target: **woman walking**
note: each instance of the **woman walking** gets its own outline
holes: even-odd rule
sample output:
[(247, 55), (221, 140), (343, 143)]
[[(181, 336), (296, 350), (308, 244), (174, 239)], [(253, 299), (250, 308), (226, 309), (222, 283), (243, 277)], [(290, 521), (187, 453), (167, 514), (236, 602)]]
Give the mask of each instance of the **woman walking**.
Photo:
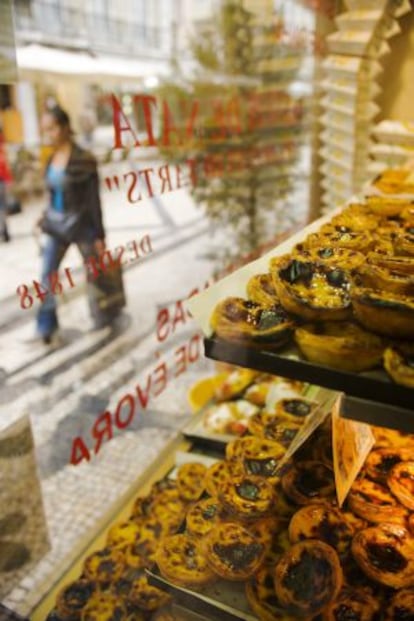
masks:
[[(46, 290), (50, 291), (53, 280), (66, 251), (71, 243), (76, 243), (85, 261), (97, 258), (105, 251), (105, 236), (99, 192), (99, 182), (96, 161), (92, 154), (80, 148), (74, 141), (69, 115), (60, 107), (54, 106), (43, 114), (41, 125), (44, 137), (53, 148), (53, 153), (47, 165), (45, 174), (49, 195), (49, 205), (39, 225), (45, 234), (45, 243), (42, 249), (42, 265), (41, 284)], [(51, 343), (58, 328), (58, 321), (55, 295), (48, 293), (42, 303), (37, 316), (37, 338), (47, 344)], [(92, 278), (88, 271), (88, 279)]]
[(12, 179), (11, 172), (8, 165), (5, 152), (3, 134), (0, 126), (0, 238), (5, 242), (10, 242), (10, 237), (7, 224), (7, 185), (11, 183)]

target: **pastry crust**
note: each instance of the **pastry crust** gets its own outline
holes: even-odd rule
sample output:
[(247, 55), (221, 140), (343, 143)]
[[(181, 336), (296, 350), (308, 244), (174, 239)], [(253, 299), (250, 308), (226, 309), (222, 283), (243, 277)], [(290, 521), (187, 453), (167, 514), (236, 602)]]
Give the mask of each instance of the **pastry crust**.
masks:
[(359, 587), (354, 587), (344, 586), (335, 602), (328, 606), (327, 610), (323, 612), (322, 617), (323, 621), (345, 621), (352, 618), (352, 621), (373, 621), (380, 610), (380, 603), (373, 595), (369, 588)]
[(412, 621), (414, 618), (414, 587), (409, 589), (402, 589), (393, 595), (387, 606), (384, 617), (384, 621)]
[(399, 500), (402, 505), (411, 511), (414, 511), (414, 460), (410, 461), (404, 461), (399, 463), (393, 467), (388, 476), (387, 481), (389, 487), (394, 496)]
[(334, 244), (326, 244), (324, 239), (321, 239), (321, 245), (308, 245), (304, 242), (296, 245), (292, 253), (292, 258), (296, 258), (303, 261), (309, 261), (324, 264), (342, 269), (348, 272), (353, 268), (362, 264), (365, 260), (364, 254), (355, 250), (350, 249), (337, 246)]
[(329, 604), (335, 600), (342, 586), (343, 579), (341, 566), (336, 551), (330, 546), (325, 543), (314, 540), (308, 540), (293, 545), (291, 549), (284, 554), (276, 566), (274, 583), (276, 594), (282, 605), (292, 614), (303, 616), (313, 616), (319, 614)]
[(277, 599), (273, 583), (273, 567), (268, 565), (263, 565), (246, 583), (245, 589), (247, 600), (254, 614), (262, 621), (294, 621), (294, 617), (288, 615), (281, 607)]
[(245, 580), (257, 570), (263, 560), (266, 550), (266, 546), (249, 531), (238, 523), (227, 522), (220, 524), (207, 535), (204, 541), (205, 548), (208, 561), (211, 567), (220, 577), (234, 581)]
[(348, 224), (332, 223), (332, 221), (322, 227), (319, 232), (309, 235), (306, 240), (307, 245), (315, 247), (319, 247), (329, 245), (335, 246), (363, 253), (365, 253), (373, 246), (374, 242), (372, 235), (367, 231), (354, 228)]
[(368, 479), (359, 479), (354, 482), (348, 497), (349, 508), (356, 514), (364, 519), (374, 523), (378, 523), (387, 522), (397, 524), (402, 524), (407, 516), (407, 510), (399, 504), (392, 494), (383, 486)]
[(151, 612), (168, 604), (171, 600), (171, 596), (162, 590), (149, 584), (146, 576), (144, 574), (132, 582), (132, 586), (128, 594), (128, 599), (133, 605), (146, 612)]
[(283, 475), (281, 482), (282, 488), (288, 498), (295, 503), (299, 505), (305, 505), (312, 501), (322, 500), (334, 496), (335, 488), (333, 473), (329, 467), (321, 462), (313, 461), (303, 461), (293, 465), (287, 473)]
[(125, 566), (124, 557), (121, 551), (113, 548), (107, 547), (93, 553), (84, 561), (83, 572), (87, 579), (101, 583), (108, 583), (119, 578), (122, 574)]
[(238, 439), (230, 443), (226, 446), (226, 456), (231, 472), (262, 477), (276, 483), (279, 479), (278, 471), (279, 463), (286, 451), (285, 447), (279, 443), (262, 438), (246, 436)]
[(208, 468), (204, 481), (205, 485), (205, 489), (208, 494), (213, 497), (217, 496), (222, 484), (227, 481), (230, 476), (230, 471), (228, 465), (225, 461), (219, 461), (214, 464)]
[(301, 398), (284, 398), (277, 402), (274, 409), (276, 415), (289, 417), (292, 422), (302, 423), (306, 417), (310, 415), (317, 404), (307, 399)]
[[(412, 263), (412, 269), (411, 274), (398, 271), (385, 267), (383, 260), (380, 265), (375, 263), (371, 255), (370, 261), (355, 268), (352, 275), (356, 285), (373, 289), (377, 289), (385, 293), (388, 292), (394, 294), (405, 296), (414, 296), (414, 260)], [(389, 260), (389, 265), (392, 263)]]
[(90, 580), (83, 579), (79, 579), (64, 587), (57, 596), (56, 607), (57, 612), (64, 617), (79, 619), (80, 612), (91, 598), (97, 587), (96, 583)]
[(384, 367), (395, 383), (411, 388), (414, 388), (414, 345), (408, 348), (400, 347), (391, 347), (386, 349), (384, 353)]
[(362, 530), (355, 534), (352, 544), (352, 552), (355, 559), (362, 569), (370, 578), (390, 587), (399, 589), (414, 586), (414, 539), (405, 528), (396, 524), (386, 523)]
[(369, 210), (378, 215), (384, 217), (394, 217), (400, 215), (405, 209), (410, 208), (411, 202), (401, 198), (391, 198), (372, 195), (365, 198), (365, 201)]
[(113, 595), (108, 593), (96, 593), (89, 601), (83, 609), (80, 617), (81, 621), (113, 621), (113, 619), (127, 619), (127, 611), (125, 605)]
[(201, 546), (200, 542), (185, 534), (176, 534), (162, 539), (156, 555), (156, 561), (162, 575), (171, 582), (186, 587), (196, 587), (211, 583), (215, 579), (215, 575), (210, 568), (205, 554)]
[(249, 420), (248, 427), (249, 430), (253, 435), (277, 442), (287, 448), (291, 443), (303, 424), (302, 421), (293, 423), (290, 417), (283, 416), (279, 416), (263, 411), (255, 415)]
[(370, 369), (381, 364), (385, 344), (381, 338), (364, 330), (356, 324), (351, 322), (324, 322), (317, 324), (307, 324), (295, 330), (295, 340), (305, 358), (316, 363), (347, 371), (359, 372)]
[(125, 545), (125, 546), (133, 543), (139, 533), (139, 526), (136, 522), (129, 520), (130, 521), (120, 522), (112, 526), (109, 530), (107, 536), (107, 545), (110, 546)]
[(217, 401), (226, 401), (239, 396), (252, 384), (259, 373), (248, 369), (238, 368), (229, 374), (220, 386), (217, 387), (215, 391), (215, 397)]
[(179, 467), (177, 474), (177, 484), (180, 497), (186, 502), (198, 500), (203, 492), (204, 488), (204, 481), (207, 470), (206, 466), (197, 462), (190, 463), (186, 463)]
[(302, 318), (310, 320), (333, 320), (337, 321), (346, 319), (350, 316), (351, 306), (349, 294), (349, 282), (343, 270), (319, 263), (307, 261), (300, 261), (288, 255), (271, 259), (270, 270), (274, 281), (274, 285), (282, 305), (286, 310)]
[(266, 479), (256, 476), (234, 476), (224, 482), (219, 491), (219, 499), (222, 503), (225, 510), (231, 514), (246, 519), (250, 519), (262, 516), (268, 514), (272, 507), (274, 500), (274, 490), (272, 485)]
[(375, 438), (375, 447), (408, 448), (414, 449), (414, 435), (397, 430), (389, 429), (382, 427), (373, 426), (372, 428)]
[(246, 289), (247, 296), (249, 300), (263, 306), (272, 306), (279, 303), (278, 299), (271, 275), (268, 273), (263, 274), (257, 274), (250, 278), (247, 284)]
[(344, 556), (349, 551), (354, 531), (339, 509), (326, 503), (313, 503), (300, 509), (293, 515), (289, 524), (289, 538), (292, 543), (297, 543), (303, 540), (312, 539), (321, 540), (335, 548), (340, 556)]
[(236, 297), (231, 297), (223, 300), (215, 307), (210, 323), (213, 330), (221, 339), (244, 343), (254, 342), (263, 346), (279, 347), (286, 343), (289, 338), (294, 327), (294, 320), (289, 316), (281, 305), (265, 306)]
[(365, 474), (371, 479), (379, 483), (386, 484), (388, 475), (393, 467), (402, 461), (408, 461), (413, 456), (413, 452), (411, 449), (403, 448), (397, 448), (385, 447), (372, 450), (365, 461), (364, 468)]
[(380, 334), (396, 338), (401, 338), (414, 339), (414, 299), (410, 297), (396, 294), (385, 293), (366, 287), (360, 287), (353, 285), (351, 288), (351, 297), (354, 313), (360, 324), (368, 329)]

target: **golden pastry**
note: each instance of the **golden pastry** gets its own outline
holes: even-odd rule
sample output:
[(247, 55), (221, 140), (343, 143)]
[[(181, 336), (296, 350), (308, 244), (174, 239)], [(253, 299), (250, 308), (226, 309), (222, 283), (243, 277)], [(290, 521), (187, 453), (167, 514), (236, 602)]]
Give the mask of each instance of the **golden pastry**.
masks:
[(246, 523), (246, 527), (265, 547), (268, 552), (272, 546), (276, 536), (280, 533), (281, 530), (286, 528), (287, 524), (286, 520), (278, 516), (274, 515), (257, 519), (256, 519), (250, 523)]
[(212, 497), (199, 501), (190, 508), (186, 516), (186, 529), (189, 534), (197, 537), (206, 535), (220, 521), (221, 509), (217, 498)]
[(266, 564), (258, 569), (256, 573), (247, 581), (245, 587), (247, 600), (254, 614), (262, 621), (293, 621), (294, 617), (289, 616), (281, 607), (276, 595), (273, 583), (273, 567)]
[(400, 235), (396, 235), (394, 242), (394, 246), (396, 254), (400, 254), (405, 256), (414, 257), (414, 222), (409, 222), (404, 225)]
[(408, 461), (413, 455), (413, 450), (406, 448), (397, 448), (385, 447), (372, 450), (365, 461), (364, 467), (364, 471), (368, 477), (375, 481), (383, 484), (387, 482), (387, 478), (389, 473), (394, 466), (402, 461)]
[(326, 503), (313, 503), (300, 509), (292, 516), (289, 526), (289, 537), (292, 543), (297, 543), (303, 540), (310, 539), (317, 539), (323, 541), (335, 548), (340, 556), (342, 556), (348, 553), (354, 532), (354, 530), (339, 509)]
[(171, 596), (160, 589), (149, 584), (146, 576), (142, 575), (138, 579), (134, 580), (130, 592), (129, 590), (128, 598), (129, 602), (140, 609), (147, 612), (151, 612), (156, 610), (167, 604), (171, 601)]
[(230, 471), (228, 465), (225, 461), (219, 461), (214, 464), (208, 468), (204, 481), (205, 485), (205, 489), (209, 495), (213, 497), (217, 496), (220, 488), (223, 482), (227, 481), (230, 475)]
[[(395, 294), (403, 296), (414, 296), (414, 260), (412, 263), (412, 269), (411, 274), (399, 271), (397, 267), (401, 266), (401, 262), (394, 261), (397, 270), (385, 266), (384, 260), (379, 264), (374, 263), (371, 255), (370, 261), (355, 268), (352, 273), (352, 277), (356, 285), (361, 287), (365, 287), (387, 293)], [(391, 265), (391, 259), (388, 263)]]
[(125, 565), (124, 557), (121, 551), (114, 548), (106, 547), (88, 556), (83, 565), (83, 572), (87, 579), (101, 583), (108, 583), (117, 579), (122, 575)]
[(272, 485), (264, 478), (256, 476), (233, 476), (223, 483), (219, 491), (219, 498), (225, 510), (231, 514), (246, 519), (250, 519), (262, 516), (268, 514), (274, 501), (274, 490)]
[(365, 204), (354, 203), (349, 205), (340, 213), (331, 218), (329, 226), (340, 227), (354, 231), (374, 231), (378, 225), (378, 217), (372, 213), (372, 209), (368, 208)]
[(216, 574), (223, 578), (236, 581), (244, 580), (253, 574), (258, 568), (263, 560), (266, 549), (264, 545), (245, 528), (237, 523), (228, 522), (220, 524), (206, 536), (203, 543), (209, 564)]
[(219, 401), (224, 401), (232, 399), (241, 395), (252, 383), (259, 374), (258, 372), (248, 369), (239, 368), (229, 374), (223, 382), (215, 390), (215, 398)]
[(338, 556), (334, 548), (322, 542), (314, 540), (310, 540), (294, 544), (291, 549), (284, 554), (275, 567), (274, 582), (276, 594), (281, 603), (291, 614), (311, 617), (320, 613), (331, 603), (335, 600), (342, 586), (343, 578), (342, 571)]
[(200, 497), (204, 489), (204, 481), (207, 470), (206, 466), (200, 463), (195, 462), (191, 463), (186, 463), (179, 467), (177, 474), (177, 484), (180, 497), (185, 501), (195, 501)]
[(127, 521), (123, 522), (117, 523), (110, 528), (107, 535), (107, 546), (119, 546), (132, 544), (135, 540), (139, 532), (139, 527), (137, 523), (133, 521)]
[(374, 523), (388, 522), (398, 524), (403, 523), (408, 513), (406, 509), (400, 505), (394, 497), (385, 487), (367, 479), (356, 479), (352, 486), (348, 498), (349, 508), (356, 514), (364, 519)]
[(195, 587), (204, 585), (210, 583), (215, 580), (215, 575), (208, 565), (206, 556), (201, 547), (200, 542), (186, 534), (175, 534), (162, 539), (159, 546), (156, 557), (156, 561), (162, 576), (175, 584), (186, 587)]
[(390, 347), (385, 350), (384, 355), (384, 367), (395, 383), (414, 389), (414, 344), (408, 347), (403, 345), (399, 347)]
[(385, 344), (381, 338), (364, 330), (356, 324), (351, 322), (323, 322), (315, 324), (307, 324), (295, 330), (295, 340), (305, 358), (316, 363), (347, 371), (353, 371), (357, 372), (367, 370), (381, 364)]
[(277, 416), (268, 412), (262, 411), (250, 418), (248, 425), (248, 429), (253, 435), (277, 442), (287, 448), (291, 443), (303, 424), (301, 419), (300, 422), (294, 422), (289, 418), (285, 416)]
[(365, 198), (366, 205), (371, 211), (379, 216), (386, 217), (394, 217), (400, 215), (405, 209), (409, 208), (410, 203), (406, 199), (375, 196), (369, 196)]
[(265, 307), (268, 306), (272, 306), (278, 303), (278, 298), (274, 287), (272, 278), (270, 274), (266, 273), (267, 274), (258, 274), (250, 278), (247, 284), (246, 289), (247, 296), (249, 300)]
[[(89, 601), (83, 609), (80, 617), (81, 621), (112, 621), (115, 619), (121, 621), (127, 621), (128, 615), (125, 605), (113, 595), (108, 593), (97, 592)], [(141, 621), (139, 613), (137, 614), (137, 620)]]
[(374, 621), (380, 609), (380, 603), (373, 595), (369, 588), (363, 587), (356, 587), (344, 586), (337, 598), (322, 614), (322, 621), (339, 621), (347, 619), (352, 619), (352, 621)]
[(311, 501), (323, 500), (334, 496), (335, 487), (332, 469), (321, 462), (313, 461), (303, 461), (292, 465), (290, 469), (283, 476), (281, 480), (282, 489), (291, 501), (300, 505), (308, 504)]
[(125, 548), (125, 560), (129, 566), (133, 566), (134, 560), (135, 559), (139, 558), (143, 560), (146, 566), (151, 567), (154, 561), (155, 555), (160, 537), (169, 532), (168, 526), (155, 519), (147, 518), (140, 523), (139, 532), (135, 539), (134, 543)]
[(63, 588), (58, 594), (56, 604), (56, 609), (59, 615), (63, 617), (74, 618), (79, 619), (81, 611), (95, 592), (97, 586), (95, 582), (84, 579), (78, 579)]
[(303, 422), (306, 417), (312, 413), (312, 410), (318, 405), (313, 402), (303, 398), (285, 398), (280, 400), (275, 404), (274, 409), (275, 415), (289, 417), (292, 422), (298, 423)]
[(249, 475), (261, 476), (273, 482), (278, 482), (278, 471), (279, 463), (286, 451), (285, 447), (278, 443), (262, 438), (246, 436), (238, 439), (226, 445), (226, 457), (230, 468), (232, 472)]
[(399, 500), (402, 505), (412, 511), (414, 511), (414, 452), (412, 456), (413, 461), (403, 461), (395, 465), (388, 474), (387, 481), (388, 486), (394, 496)]
[(349, 282), (344, 271), (337, 268), (314, 262), (297, 260), (288, 255), (271, 259), (270, 270), (273, 276), (274, 284), (282, 305), (286, 310), (302, 318), (312, 320), (346, 320), (350, 315), (351, 304), (349, 294)]
[(388, 602), (383, 619), (385, 621), (413, 621), (414, 617), (414, 588), (407, 589), (403, 589), (393, 594), (390, 601)]
[(222, 300), (215, 308), (210, 321), (211, 327), (217, 336), (225, 340), (246, 343), (255, 343), (272, 348), (280, 347), (287, 342), (294, 327), (294, 322), (280, 305), (265, 306), (236, 297), (232, 297)]
[(381, 427), (373, 426), (372, 428), (375, 438), (375, 446), (379, 448), (381, 447), (402, 448), (412, 448), (414, 451), (414, 434), (410, 434), (400, 431)]
[(304, 242), (296, 245), (292, 253), (292, 258), (297, 258), (298, 260), (315, 262), (324, 264), (339, 268), (348, 272), (354, 267), (361, 265), (365, 260), (364, 254), (355, 250), (350, 249), (337, 246), (334, 244), (324, 244), (325, 239), (321, 239), (321, 245), (308, 245)]
[(394, 293), (383, 293), (374, 289), (353, 285), (351, 288), (351, 297), (354, 313), (359, 323), (368, 329), (383, 335), (398, 338), (414, 339), (414, 299), (408, 296), (399, 295)]
[(409, 531), (414, 537), (414, 513), (410, 514), (407, 521)]
[(405, 528), (396, 524), (384, 523), (359, 531), (354, 537), (352, 544), (352, 552), (356, 561), (370, 578), (390, 587), (398, 589), (414, 586), (414, 538)]
[(352, 226), (341, 224), (334, 224), (328, 223), (321, 228), (318, 233), (310, 234), (305, 241), (308, 246), (321, 247), (328, 245), (336, 246), (355, 251), (365, 253), (372, 248), (374, 242), (371, 234), (367, 231), (354, 228)]

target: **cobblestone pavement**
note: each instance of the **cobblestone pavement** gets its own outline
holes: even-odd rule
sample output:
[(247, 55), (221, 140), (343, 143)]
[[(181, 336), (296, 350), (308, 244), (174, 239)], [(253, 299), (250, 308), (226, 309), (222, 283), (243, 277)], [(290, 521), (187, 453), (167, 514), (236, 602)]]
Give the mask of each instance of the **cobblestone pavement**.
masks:
[[(187, 296), (194, 287), (202, 287), (211, 274), (213, 266), (207, 256), (211, 255), (212, 243), (209, 226), (184, 189), (153, 201), (142, 202), (139, 207), (127, 205), (121, 195), (102, 193), (109, 249), (149, 233), (153, 242), (153, 253), (125, 270), (124, 277), (128, 300), (126, 315), (115, 330), (89, 331), (90, 323), (83, 286), (79, 284), (70, 296), (60, 300), (59, 307), (63, 346), (53, 351), (26, 345), (23, 340), (33, 333), (34, 312), (20, 309), (15, 291), (18, 284), (29, 283), (39, 272), (37, 249), (30, 231), (42, 207), (41, 202), (30, 205), (23, 214), (9, 219), (13, 242), (0, 247), (0, 277), (3, 282), (0, 324), (0, 432), (26, 412), (30, 415), (36, 448), (37, 462), (51, 544), (51, 549), (8, 595), (3, 603), (21, 614), (28, 615), (63, 569), (70, 563), (79, 540), (93, 537), (97, 521), (104, 516), (173, 437), (188, 418), (187, 389), (199, 376), (212, 373), (212, 364), (201, 356), (176, 378), (174, 368), (174, 352), (194, 335), (198, 328), (187, 318), (164, 343), (158, 342), (155, 331), (157, 310)], [(145, 409), (137, 405), (130, 424), (124, 429), (111, 428), (112, 439), (103, 442), (96, 455), (93, 450), (96, 442), (90, 433), (98, 417), (108, 410), (113, 414), (119, 401), (127, 392), (136, 396), (136, 385), (146, 387), (150, 375), (154, 386), (154, 370), (166, 360), (168, 385), (158, 397), (152, 389)], [(91, 453), (90, 461), (84, 460), (76, 466), (69, 464), (74, 437), (82, 437)], [(80, 270), (80, 261), (75, 250), (70, 249), (63, 265)]]

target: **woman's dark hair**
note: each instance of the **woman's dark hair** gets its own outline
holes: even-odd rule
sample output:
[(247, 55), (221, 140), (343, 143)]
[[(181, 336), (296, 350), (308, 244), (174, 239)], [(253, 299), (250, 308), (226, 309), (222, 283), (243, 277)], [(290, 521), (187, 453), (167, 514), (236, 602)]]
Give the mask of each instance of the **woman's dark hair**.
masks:
[(68, 128), (71, 132), (71, 125), (70, 118), (67, 112), (62, 108), (58, 105), (55, 105), (47, 109), (47, 113), (51, 115), (59, 126), (62, 128)]

